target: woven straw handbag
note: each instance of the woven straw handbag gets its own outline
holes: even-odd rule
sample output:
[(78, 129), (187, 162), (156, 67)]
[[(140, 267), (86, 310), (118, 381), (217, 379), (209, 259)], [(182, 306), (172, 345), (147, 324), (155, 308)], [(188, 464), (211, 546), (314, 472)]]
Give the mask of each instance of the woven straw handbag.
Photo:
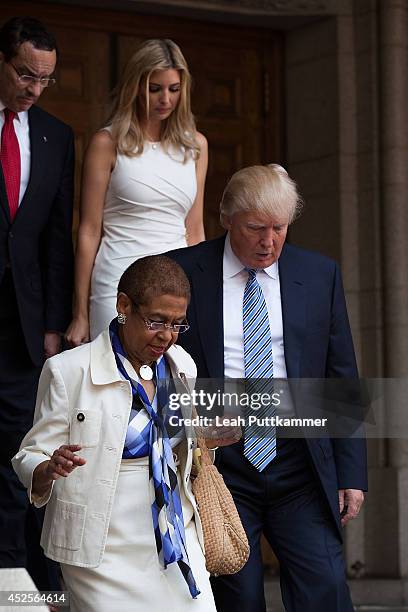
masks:
[(244, 566), (248, 559), (250, 551), (248, 540), (240, 519), (231, 494), (225, 484), (222, 476), (212, 462), (210, 454), (204, 439), (197, 437), (198, 448), (195, 452), (195, 460), (199, 472), (191, 485), (198, 505), (200, 517), (203, 529), (206, 567), (210, 574), (214, 575), (233, 574), (237, 572)]

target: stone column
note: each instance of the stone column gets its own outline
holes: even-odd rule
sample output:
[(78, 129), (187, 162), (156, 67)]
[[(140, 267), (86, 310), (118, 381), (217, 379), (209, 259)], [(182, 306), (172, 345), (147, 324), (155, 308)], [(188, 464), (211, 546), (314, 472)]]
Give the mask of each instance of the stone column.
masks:
[[(380, 100), (380, 151), (382, 218), (381, 240), (379, 246), (383, 253), (384, 352), (385, 372), (386, 377), (408, 377), (408, 170), (408, 0), (390, 0), (379, 3), (379, 50), (381, 83)], [(408, 439), (391, 439), (389, 443), (389, 467), (395, 469), (395, 497), (396, 531), (398, 535), (398, 572), (401, 577), (408, 577), (408, 543), (405, 535), (408, 522), (407, 487), (408, 463)], [(386, 415), (397, 422), (407, 418), (407, 411), (401, 412), (401, 402), (395, 402), (392, 392), (387, 398)]]
[[(388, 0), (380, 3), (379, 23), (380, 29), (379, 51), (381, 84), (380, 97), (380, 128), (382, 219), (382, 240), (379, 246), (383, 253), (382, 257), (384, 276), (384, 324), (385, 372), (386, 376), (408, 376), (408, 204), (407, 200), (408, 196), (408, 0)], [(397, 450), (397, 454), (391, 453), (392, 462), (397, 465), (407, 465), (408, 453), (404, 459)]]
[[(383, 261), (384, 277), (384, 339), (385, 375), (391, 377), (408, 376), (408, 310), (407, 306), (408, 286), (408, 242), (407, 238), (408, 226), (408, 208), (407, 204), (408, 182), (408, 109), (407, 105), (408, 89), (408, 0), (390, 0), (386, 3), (380, 3), (380, 53), (381, 85), (381, 170), (382, 216), (384, 255)], [(390, 442), (389, 460), (391, 465), (397, 467), (408, 467), (408, 440), (395, 440)]]

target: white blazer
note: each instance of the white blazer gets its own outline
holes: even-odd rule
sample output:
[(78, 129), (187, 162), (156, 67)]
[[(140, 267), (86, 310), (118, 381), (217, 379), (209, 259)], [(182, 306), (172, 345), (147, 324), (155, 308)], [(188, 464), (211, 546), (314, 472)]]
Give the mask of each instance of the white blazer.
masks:
[[(46, 556), (57, 561), (84, 567), (97, 567), (102, 561), (132, 402), (132, 393), (130, 383), (121, 379), (110, 343), (109, 331), (106, 330), (90, 343), (57, 355), (46, 361), (40, 377), (33, 427), (24, 438), (19, 451), (12, 460), (13, 466), (21, 481), (27, 489), (30, 500), (38, 507), (47, 505), (41, 540)], [(35, 468), (63, 444), (78, 444), (82, 446), (80, 454), (88, 463), (77, 468), (67, 477), (54, 481), (47, 494), (40, 499), (32, 493), (32, 477)], [(204, 553), (202, 528), (191, 486), (190, 475), (195, 441), (186, 428), (186, 437), (179, 445), (178, 451), (183, 488), (179, 493), (193, 505), (198, 538)], [(196, 379), (196, 367), (188, 353), (181, 346), (173, 345), (166, 354), (175, 383), (180, 383), (183, 392), (190, 392), (190, 381)], [(191, 418), (190, 408), (182, 408), (183, 413)]]

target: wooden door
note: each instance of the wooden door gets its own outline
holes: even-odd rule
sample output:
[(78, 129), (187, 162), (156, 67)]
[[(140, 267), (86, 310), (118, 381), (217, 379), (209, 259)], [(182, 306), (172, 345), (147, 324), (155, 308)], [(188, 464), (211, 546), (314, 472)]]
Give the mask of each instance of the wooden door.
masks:
[(57, 79), (56, 85), (50, 88), (41, 99), (41, 106), (73, 127), (75, 135), (76, 169), (75, 175), (76, 189), (76, 202), (74, 214), (74, 231), (76, 232), (78, 221), (79, 198), (82, 162), (85, 150), (91, 136), (102, 124), (105, 114), (105, 103), (110, 87), (110, 57), (109, 34), (102, 32), (86, 32), (68, 27), (54, 27), (53, 31), (57, 38), (60, 54), (56, 75)]
[(24, 14), (39, 18), (56, 34), (60, 51), (57, 74), (58, 84), (43, 94), (40, 105), (72, 126), (76, 136), (77, 167), (76, 178), (78, 187), (84, 150), (91, 134), (103, 124), (108, 95), (125, 63), (139, 42), (147, 38), (170, 37), (181, 46), (193, 76), (192, 107), (197, 119), (198, 127), (207, 137), (209, 142), (209, 164), (205, 201), (205, 221), (207, 238), (215, 237), (223, 231), (219, 224), (218, 208), (223, 189), (230, 175), (242, 166), (281, 160), (282, 122), (280, 101), (282, 92), (280, 35), (266, 30), (214, 24), (160, 16), (152, 16), (68, 5), (2, 0), (1, 22), (13, 15)]
[[(280, 40), (278, 36), (254, 36), (253, 30), (209, 26), (205, 29), (201, 23), (196, 29), (191, 27), (184, 29), (178, 24), (164, 34), (179, 44), (186, 58), (193, 78), (192, 105), (199, 129), (205, 134), (209, 142), (209, 166), (206, 186), (205, 209), (206, 234), (208, 238), (215, 237), (223, 231), (219, 224), (219, 202), (227, 180), (235, 171), (247, 165), (277, 161), (281, 156), (281, 123), (278, 118), (281, 89), (280, 84)], [(118, 38), (118, 65), (121, 70), (141, 39), (123, 35)]]

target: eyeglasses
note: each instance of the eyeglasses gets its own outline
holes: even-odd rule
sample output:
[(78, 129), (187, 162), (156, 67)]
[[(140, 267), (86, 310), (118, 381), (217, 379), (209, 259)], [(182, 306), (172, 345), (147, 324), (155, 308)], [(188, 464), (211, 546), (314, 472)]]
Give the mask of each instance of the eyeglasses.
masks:
[(15, 72), (17, 76), (20, 83), (24, 85), (30, 85), (39, 82), (42, 88), (47, 87), (56, 83), (56, 79), (52, 77), (37, 77), (29, 75), (21, 74), (17, 69), (12, 62), (9, 62), (9, 65), (11, 65)]
[(149, 331), (162, 331), (169, 330), (173, 333), (183, 333), (187, 331), (190, 327), (187, 321), (181, 324), (169, 324), (162, 322), (146, 319), (136, 308), (136, 311), (144, 322), (146, 326)]

